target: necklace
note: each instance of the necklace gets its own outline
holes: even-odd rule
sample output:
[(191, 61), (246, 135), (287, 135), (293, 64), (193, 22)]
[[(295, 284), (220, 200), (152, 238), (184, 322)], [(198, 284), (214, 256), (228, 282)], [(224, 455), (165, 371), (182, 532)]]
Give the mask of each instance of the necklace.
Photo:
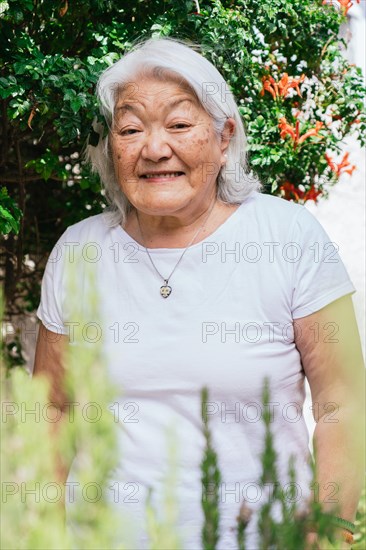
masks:
[[(160, 295), (164, 298), (168, 298), (172, 292), (172, 288), (169, 284), (169, 281), (175, 271), (182, 260), (186, 252), (197, 236), (203, 228), (207, 221), (211, 213), (216, 202), (215, 200), (206, 217), (203, 223), (196, 232), (191, 240), (187, 246), (184, 250), (175, 266), (168, 277), (166, 278), (160, 273), (153, 261), (149, 251), (147, 247), (143, 245), (147, 253), (151, 263), (153, 267), (164, 283), (160, 288)], [(136, 215), (140, 232), (143, 242), (145, 241), (141, 227), (137, 209), (136, 211)]]

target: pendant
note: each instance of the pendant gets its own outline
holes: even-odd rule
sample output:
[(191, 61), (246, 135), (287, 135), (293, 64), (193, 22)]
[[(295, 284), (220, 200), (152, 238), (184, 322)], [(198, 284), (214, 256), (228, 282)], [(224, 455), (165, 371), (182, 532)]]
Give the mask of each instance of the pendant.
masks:
[(168, 280), (164, 280), (164, 285), (160, 287), (160, 293), (163, 298), (167, 298), (171, 294), (172, 290), (171, 286), (168, 285)]

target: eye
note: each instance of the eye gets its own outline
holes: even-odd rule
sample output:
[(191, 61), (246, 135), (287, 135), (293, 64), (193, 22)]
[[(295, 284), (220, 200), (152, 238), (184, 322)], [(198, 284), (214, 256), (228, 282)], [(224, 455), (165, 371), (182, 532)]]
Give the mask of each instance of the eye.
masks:
[(122, 136), (127, 135), (133, 135), (134, 132), (138, 132), (138, 130), (130, 128), (131, 129), (125, 129), (120, 131), (119, 134), (120, 135)]
[(186, 123), (182, 123), (184, 122), (180, 123), (177, 123), (171, 126), (173, 128), (181, 129), (190, 127), (190, 124)]

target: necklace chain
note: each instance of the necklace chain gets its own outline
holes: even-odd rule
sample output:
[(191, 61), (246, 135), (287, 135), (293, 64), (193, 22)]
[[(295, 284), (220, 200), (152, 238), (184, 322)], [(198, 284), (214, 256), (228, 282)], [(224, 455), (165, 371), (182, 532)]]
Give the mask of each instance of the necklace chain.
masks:
[[(187, 246), (184, 250), (175, 266), (168, 277), (166, 278), (160, 273), (153, 261), (149, 251), (147, 247), (143, 245), (147, 253), (151, 263), (156, 272), (161, 278), (164, 282), (166, 284), (160, 288), (162, 297), (168, 297), (170, 294), (172, 289), (168, 285), (170, 279), (182, 260), (184, 256), (188, 249), (194, 241), (207, 222), (210, 215), (217, 200), (215, 200), (208, 213), (203, 223), (196, 232), (191, 240)], [(142, 231), (138, 214), (138, 212), (136, 209), (136, 215), (140, 232), (143, 242), (146, 242)], [(165, 294), (164, 296), (163, 289), (165, 289)]]

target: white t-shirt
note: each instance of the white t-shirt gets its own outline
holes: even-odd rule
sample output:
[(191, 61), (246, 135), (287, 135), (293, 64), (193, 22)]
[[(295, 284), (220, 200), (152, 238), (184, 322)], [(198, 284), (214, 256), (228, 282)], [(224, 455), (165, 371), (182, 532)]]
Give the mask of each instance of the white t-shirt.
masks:
[[(261, 488), (259, 482), (264, 435), (262, 392), (264, 376), (269, 377), (272, 408), (272, 431), (278, 458), (277, 466), (282, 489), (288, 482), (288, 459), (292, 453), (296, 460), (299, 506), (310, 496), (309, 438), (302, 411), (305, 396), (304, 377), (299, 353), (294, 343), (293, 320), (309, 315), (355, 289), (337, 253), (337, 247), (305, 207), (272, 196), (254, 193), (211, 235), (188, 249), (170, 281), (172, 292), (166, 300), (159, 295), (162, 284), (145, 250), (120, 227), (108, 228), (106, 213), (90, 217), (68, 228), (53, 250), (43, 278), (41, 303), (36, 313), (48, 329), (68, 335), (74, 298), (66, 295), (64, 268), (76, 250), (82, 253), (78, 265), (79, 303), (83, 304), (85, 268), (92, 265), (100, 295), (100, 336), (110, 378), (120, 394), (120, 442), (123, 458), (111, 481), (134, 484), (138, 499), (121, 498), (115, 505), (129, 515), (138, 528), (138, 549), (148, 548), (144, 527), (144, 509), (147, 486), (153, 486), (158, 503), (162, 481), (166, 474), (167, 452), (166, 427), (176, 425), (179, 448), (178, 465), (179, 527), (184, 549), (200, 549), (203, 519), (200, 465), (204, 448), (200, 400), (201, 387), (207, 386), (209, 393), (209, 423), (221, 473), (219, 550), (236, 549), (236, 519), (243, 496), (254, 511), (246, 531), (248, 549), (258, 548), (256, 510), (270, 498), (270, 487)], [(149, 249), (153, 260), (161, 274), (168, 277), (184, 249)], [(133, 402), (132, 408), (122, 408)]]

